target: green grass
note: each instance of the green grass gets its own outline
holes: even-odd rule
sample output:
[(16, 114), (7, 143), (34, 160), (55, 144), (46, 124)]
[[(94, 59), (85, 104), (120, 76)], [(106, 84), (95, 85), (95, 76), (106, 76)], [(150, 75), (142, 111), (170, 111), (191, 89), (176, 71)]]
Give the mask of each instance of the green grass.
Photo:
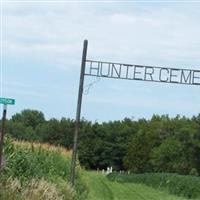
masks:
[(166, 192), (160, 191), (147, 186), (141, 184), (127, 183), (122, 183), (114, 181), (109, 181), (109, 180), (105, 175), (94, 173), (96, 172), (85, 172), (84, 177), (84, 181), (86, 182), (88, 189), (89, 187), (89, 192), (88, 196), (85, 200), (186, 200), (186, 198), (177, 197), (177, 196), (170, 195)]
[(200, 200), (200, 178), (196, 176), (182, 175), (166, 173), (154, 173), (134, 174), (125, 174), (113, 173), (108, 175), (108, 179), (112, 181), (116, 181), (122, 183), (128, 183), (143, 184), (151, 187), (157, 189), (169, 192), (171, 194), (184, 197), (187, 198), (199, 198)]

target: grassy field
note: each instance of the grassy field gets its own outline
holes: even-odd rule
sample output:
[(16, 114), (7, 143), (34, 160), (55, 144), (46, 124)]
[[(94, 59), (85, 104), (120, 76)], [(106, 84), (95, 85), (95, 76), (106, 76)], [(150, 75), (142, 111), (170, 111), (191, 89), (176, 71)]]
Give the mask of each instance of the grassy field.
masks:
[(155, 189), (145, 185), (131, 182), (121, 182), (113, 180), (104, 175), (86, 171), (79, 166), (77, 171), (78, 175), (76, 181), (76, 186), (75, 191), (67, 182), (69, 174), (70, 160), (71, 152), (67, 151), (61, 147), (56, 147), (46, 144), (11, 141), (7, 140), (4, 151), (7, 161), (6, 167), (4, 171), (4, 175), (0, 177), (0, 199), (5, 200), (185, 200), (187, 199), (171, 195), (169, 193)]
[(139, 184), (129, 183), (121, 183), (114, 181), (109, 181), (104, 175), (95, 173), (96, 172), (86, 172), (84, 175), (84, 179), (89, 189), (89, 193), (87, 199), (85, 200), (186, 200), (185, 198), (177, 197), (178, 196), (169, 195), (168, 193), (153, 189), (147, 186)]

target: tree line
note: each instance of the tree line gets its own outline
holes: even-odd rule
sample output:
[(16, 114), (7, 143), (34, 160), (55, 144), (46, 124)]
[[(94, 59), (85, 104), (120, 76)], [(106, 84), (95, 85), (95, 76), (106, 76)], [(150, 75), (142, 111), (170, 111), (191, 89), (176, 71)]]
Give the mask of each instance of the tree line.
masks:
[[(200, 114), (190, 118), (178, 116), (171, 118), (167, 115), (158, 116), (154, 114), (151, 119), (141, 119), (137, 120), (126, 118), (122, 120), (105, 122), (101, 123), (97, 122), (93, 122), (82, 119), (78, 143), (78, 157), (81, 165), (87, 169), (105, 169), (109, 166), (112, 166), (114, 170), (129, 170), (136, 173), (153, 172), (162, 172), (198, 175), (200, 172)], [(72, 149), (75, 121), (72, 119), (45, 119), (44, 114), (40, 111), (27, 109), (14, 115), (6, 123), (6, 133), (15, 139), (31, 141), (46, 142), (56, 145), (62, 145), (68, 149)]]

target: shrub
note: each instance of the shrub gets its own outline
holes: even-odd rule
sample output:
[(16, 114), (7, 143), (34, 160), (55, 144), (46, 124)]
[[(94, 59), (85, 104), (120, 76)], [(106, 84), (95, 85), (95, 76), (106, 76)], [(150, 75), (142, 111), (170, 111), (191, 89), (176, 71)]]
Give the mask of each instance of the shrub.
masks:
[(189, 174), (193, 176), (198, 176), (199, 175), (197, 169), (196, 168), (192, 168)]

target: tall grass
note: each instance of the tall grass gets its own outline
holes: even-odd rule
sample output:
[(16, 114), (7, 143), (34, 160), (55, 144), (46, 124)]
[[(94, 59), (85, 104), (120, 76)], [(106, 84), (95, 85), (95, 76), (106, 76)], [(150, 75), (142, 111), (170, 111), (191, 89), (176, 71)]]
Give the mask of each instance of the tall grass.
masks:
[(24, 185), (17, 179), (12, 179), (10, 178), (5, 182), (2, 190), (0, 190), (0, 196), (2, 200), (69, 200), (73, 199), (74, 196), (74, 192), (72, 188), (68, 185), (65, 189), (65, 195), (61, 193), (60, 192), (56, 184), (52, 183), (49, 182), (43, 179), (37, 180), (38, 179), (33, 179), (29, 181), (26, 185)]
[[(7, 138), (5, 142), (4, 149), (6, 164), (1, 177), (1, 188), (3, 188), (0, 192), (0, 200), (4, 195), (4, 199), (9, 200), (14, 199), (25, 200), (25, 199), (32, 200), (37, 200), (35, 199), (44, 200), (62, 200), (69, 200), (82, 197), (86, 190), (85, 186), (81, 180), (80, 175), (80, 166), (77, 176), (77, 184), (74, 191), (68, 183), (70, 167), (70, 160), (71, 152), (66, 150), (62, 147), (56, 147), (48, 144), (32, 143), (21, 141), (14, 141), (8, 138)], [(16, 196), (13, 198), (12, 195)]]
[(20, 180), (24, 181), (31, 178), (45, 178), (50, 180), (55, 177), (61, 177), (67, 180), (69, 172), (70, 160), (69, 154), (64, 149), (60, 148), (56, 148), (49, 145), (45, 145), (37, 144), (32, 143), (30, 144), (26, 142), (12, 142), (7, 139), (4, 150), (6, 158), (6, 166), (4, 172), (7, 176), (15, 178), (19, 178)]
[(52, 152), (54, 151), (58, 152), (58, 150), (60, 154), (67, 157), (68, 158), (70, 158), (72, 154), (72, 151), (71, 150), (67, 150), (67, 149), (61, 146), (55, 146), (47, 143), (33, 142), (29, 142), (21, 140), (13, 140), (13, 144), (16, 146), (21, 147), (34, 149), (34, 148), (38, 149), (39, 148), (43, 148), (41, 149), (46, 150)]

